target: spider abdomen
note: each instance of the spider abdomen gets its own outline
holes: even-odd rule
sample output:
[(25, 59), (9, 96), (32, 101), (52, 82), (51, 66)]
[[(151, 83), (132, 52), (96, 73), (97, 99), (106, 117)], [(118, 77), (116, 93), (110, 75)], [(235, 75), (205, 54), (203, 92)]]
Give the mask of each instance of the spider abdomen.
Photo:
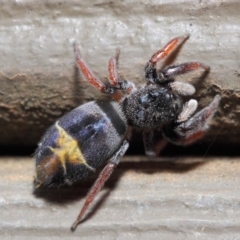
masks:
[(100, 167), (114, 154), (121, 144), (126, 133), (127, 127), (125, 117), (118, 104), (114, 102), (101, 102), (94, 101), (85, 104), (73, 110), (58, 120), (55, 124), (50, 127), (40, 142), (35, 155), (36, 157), (36, 168), (37, 168), (35, 181), (36, 185), (41, 185), (58, 186), (66, 183), (70, 184), (74, 182), (77, 182), (83, 179)]

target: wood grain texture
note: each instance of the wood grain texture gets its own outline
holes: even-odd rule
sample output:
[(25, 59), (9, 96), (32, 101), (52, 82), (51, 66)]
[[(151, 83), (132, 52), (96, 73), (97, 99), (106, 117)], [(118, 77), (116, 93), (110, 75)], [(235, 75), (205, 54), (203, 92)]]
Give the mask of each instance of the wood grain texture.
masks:
[(200, 70), (180, 78), (180, 80), (191, 81), (197, 86), (198, 91), (195, 97), (200, 100), (200, 108), (209, 103), (215, 94), (220, 93), (222, 97), (221, 107), (217, 115), (214, 119), (213, 126), (208, 136), (214, 138), (221, 127), (217, 140), (223, 143), (227, 137), (229, 143), (239, 143), (240, 128), (239, 123), (240, 96), (239, 65), (240, 60), (239, 47), (240, 32), (239, 15), (240, 2), (215, 0), (207, 1), (173, 1), (163, 0), (157, 1), (151, 0), (142, 2), (129, 0), (116, 2), (102, 0), (94, 1), (62, 1), (58, 0), (50, 1), (30, 1), (26, 0), (14, 2), (5, 0), (1, 2), (0, 14), (1, 18), (0, 27), (0, 120), (0, 144), (6, 145), (13, 144), (35, 145), (47, 127), (63, 114), (78, 105), (91, 99), (102, 98), (100, 94), (89, 87), (74, 67), (74, 60), (72, 44), (76, 39), (80, 44), (82, 55), (97, 77), (105, 81), (107, 76), (107, 61), (114, 53), (117, 46), (123, 49), (120, 58), (119, 75), (134, 82), (139, 86), (145, 83), (143, 71), (146, 62), (154, 52), (166, 44), (171, 38), (189, 33), (191, 37), (184, 45), (176, 59), (177, 63), (195, 60), (201, 61), (211, 67), (211, 72), (203, 81)]
[(85, 220), (74, 233), (70, 232), (70, 228), (82, 205), (86, 194), (96, 176), (91, 177), (85, 181), (71, 188), (57, 189), (47, 189), (34, 194), (32, 186), (34, 163), (31, 158), (0, 158), (0, 210), (1, 214), (0, 229), (0, 238), (4, 240), (21, 239), (76, 239), (190, 239), (238, 239), (240, 232), (240, 193), (239, 189), (240, 181), (239, 175), (240, 163), (238, 158), (234, 159), (224, 158), (219, 159), (213, 158), (197, 158), (151, 159), (136, 157), (129, 158), (125, 157), (87, 212)]

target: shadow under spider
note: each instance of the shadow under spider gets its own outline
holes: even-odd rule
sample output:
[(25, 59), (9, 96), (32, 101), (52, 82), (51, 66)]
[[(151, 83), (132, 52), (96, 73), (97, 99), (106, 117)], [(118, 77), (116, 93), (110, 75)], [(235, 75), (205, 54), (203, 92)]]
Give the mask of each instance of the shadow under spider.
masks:
[[(123, 162), (119, 164), (110, 178), (106, 183), (104, 187), (108, 188), (109, 192), (113, 190), (117, 185), (118, 182), (127, 170), (134, 170), (138, 173), (152, 174), (157, 173), (167, 172), (176, 173), (186, 173), (199, 167), (207, 162), (191, 162), (193, 163), (180, 162), (158, 161), (151, 161), (137, 162)], [(35, 189), (32, 193), (38, 198), (42, 198), (46, 200), (55, 204), (64, 204), (68, 202), (72, 202), (80, 199), (85, 197), (99, 174), (100, 170), (88, 178), (87, 179), (75, 184), (72, 186), (66, 186), (58, 188), (43, 188)], [(100, 201), (100, 205), (104, 200), (108, 194), (104, 194), (102, 201)]]
[[(195, 169), (200, 166), (207, 163), (202, 161), (189, 163), (183, 162), (175, 162), (163, 161), (159, 162), (155, 161), (145, 161), (143, 162), (123, 162), (119, 164), (110, 178), (106, 183), (104, 187), (107, 188), (107, 191), (94, 201), (92, 205), (91, 211), (87, 211), (84, 217), (81, 222), (82, 223), (86, 221), (91, 218), (104, 203), (110, 194), (116, 187), (118, 182), (127, 170), (135, 170), (138, 172), (149, 174), (166, 172), (179, 173), (186, 173), (190, 171)], [(60, 188), (48, 188), (38, 189), (34, 191), (34, 195), (39, 198), (44, 198), (45, 200), (54, 204), (65, 204), (69, 202), (77, 201), (83, 198), (85, 198), (89, 190), (97, 178), (99, 171), (86, 180), (69, 187), (68, 186)], [(77, 211), (82, 208), (80, 204)]]

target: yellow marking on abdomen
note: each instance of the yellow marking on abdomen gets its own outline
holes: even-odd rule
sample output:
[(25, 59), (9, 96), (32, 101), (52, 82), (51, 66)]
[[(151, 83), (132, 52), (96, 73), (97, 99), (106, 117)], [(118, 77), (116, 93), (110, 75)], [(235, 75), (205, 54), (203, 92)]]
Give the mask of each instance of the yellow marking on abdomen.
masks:
[(69, 161), (69, 163), (74, 164), (83, 164), (87, 167), (93, 171), (95, 171), (95, 169), (88, 165), (80, 149), (77, 141), (72, 137), (56, 122), (56, 124), (55, 125), (58, 131), (59, 135), (57, 142), (57, 147), (55, 148), (50, 147), (51, 150), (56, 154), (60, 161), (62, 165), (65, 172), (66, 174), (66, 161)]

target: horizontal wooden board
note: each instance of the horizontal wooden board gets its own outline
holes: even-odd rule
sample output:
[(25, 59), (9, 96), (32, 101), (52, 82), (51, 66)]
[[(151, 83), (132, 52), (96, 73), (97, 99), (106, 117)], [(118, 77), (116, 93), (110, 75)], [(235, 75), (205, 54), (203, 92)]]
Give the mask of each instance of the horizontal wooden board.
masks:
[(69, 229), (78, 214), (83, 203), (84, 198), (96, 176), (91, 177), (85, 181), (71, 188), (55, 189), (47, 189), (34, 194), (32, 183), (34, 172), (34, 160), (29, 158), (0, 158), (0, 210), (1, 214), (0, 229), (0, 238), (5, 240), (20, 239), (75, 239), (189, 239), (238, 239), (240, 232), (239, 228), (240, 222), (240, 180), (239, 176), (240, 162), (239, 158), (234, 159), (226, 158), (193, 158), (151, 159), (139, 157), (125, 157), (96, 199), (88, 210), (83, 222), (73, 234)]

